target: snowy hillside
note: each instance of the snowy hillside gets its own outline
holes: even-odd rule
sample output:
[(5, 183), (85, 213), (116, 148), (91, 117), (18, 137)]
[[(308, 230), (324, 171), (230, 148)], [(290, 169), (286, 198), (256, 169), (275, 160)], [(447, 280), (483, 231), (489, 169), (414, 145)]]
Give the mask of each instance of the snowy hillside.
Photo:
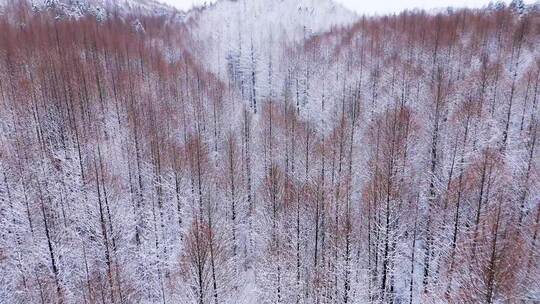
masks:
[(131, 15), (156, 16), (167, 16), (181, 13), (174, 8), (166, 5), (154, 0), (32, 0), (31, 3), (34, 10), (53, 10), (61, 16), (76, 18), (87, 15), (92, 15), (99, 19), (105, 18), (109, 14), (117, 14), (121, 16)]
[[(277, 1), (261, 0), (222, 0), (212, 5), (191, 11), (186, 19), (194, 37), (200, 44), (198, 49), (204, 62), (211, 63), (207, 65), (217, 74), (224, 76), (227, 66), (236, 60), (237, 64), (252, 65), (257, 72), (266, 76), (272, 57), (275, 71), (279, 71), (279, 61), (274, 59), (281, 57), (288, 47), (321, 33), (329, 31), (337, 27), (344, 27), (350, 25), (358, 19), (357, 15), (331, 0), (281, 0)], [(262, 86), (260, 94), (265, 94), (267, 90)]]
[[(312, 34), (320, 33), (328, 30), (334, 26), (350, 25), (357, 20), (357, 15), (332, 0), (280, 0), (276, 1), (262, 0), (221, 0), (213, 4), (193, 11), (189, 14), (189, 18), (195, 19), (197, 30), (206, 35), (219, 29), (231, 31), (237, 34), (241, 29), (247, 37), (254, 35), (256, 39), (267, 39), (271, 34), (277, 38), (281, 35), (286, 35), (290, 39), (297, 39), (302, 38), (304, 27)], [(217, 29), (216, 24), (220, 25)]]
[(0, 0), (6, 5), (0, 11), (0, 303), (79, 304), (363, 304), (540, 303), (540, 11), (518, 0), (477, 9), (454, 9), (435, 12), (411, 11), (389, 16), (359, 17), (330, 0), (224, 0), (183, 13), (149, 0), (46, 0), (34, 2)]

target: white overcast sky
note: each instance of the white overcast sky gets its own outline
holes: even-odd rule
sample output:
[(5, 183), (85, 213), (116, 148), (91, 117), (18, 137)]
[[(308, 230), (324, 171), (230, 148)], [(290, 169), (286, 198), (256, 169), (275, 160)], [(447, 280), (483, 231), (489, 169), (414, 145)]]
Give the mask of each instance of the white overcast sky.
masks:
[[(396, 12), (396, 13), (406, 9), (421, 8), (427, 9), (451, 7), (482, 7), (488, 4), (491, 0), (335, 0), (350, 9), (355, 11), (360, 14), (380, 14)], [(201, 5), (205, 3), (210, 3), (216, 0), (157, 0), (159, 1), (167, 3), (185, 11), (195, 5)], [(535, 0), (526, 0), (525, 3), (533, 3)], [(510, 0), (505, 1), (509, 4)]]

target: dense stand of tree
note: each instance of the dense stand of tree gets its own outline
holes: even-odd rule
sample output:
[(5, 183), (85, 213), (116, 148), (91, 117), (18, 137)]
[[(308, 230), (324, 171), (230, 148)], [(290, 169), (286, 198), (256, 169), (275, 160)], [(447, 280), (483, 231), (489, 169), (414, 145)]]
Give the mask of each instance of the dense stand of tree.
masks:
[(48, 12), (33, 12), (26, 3), (12, 4), (0, 18), (0, 302), (11, 303), (421, 303), (479, 303), (540, 301), (540, 190), (538, 130), (540, 91), (540, 12), (523, 10), (518, 0), (508, 7), (500, 5), (480, 10), (459, 10), (432, 15), (421, 12), (361, 19), (353, 25), (303, 39), (266, 58), (247, 33), (238, 33), (240, 41), (223, 59), (228, 75), (213, 75), (205, 65), (189, 26), (167, 22), (163, 17), (58, 19)]

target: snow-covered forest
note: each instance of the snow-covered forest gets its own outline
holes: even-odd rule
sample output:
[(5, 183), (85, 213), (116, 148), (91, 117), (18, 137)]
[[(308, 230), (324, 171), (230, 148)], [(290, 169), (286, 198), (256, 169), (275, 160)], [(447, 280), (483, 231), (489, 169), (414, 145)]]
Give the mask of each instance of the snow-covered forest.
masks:
[(539, 142), (540, 64), (540, 5), (526, 5), (521, 1), (493, 3), (481, 9), (451, 9), (434, 12), (408, 11), (396, 15), (360, 17), (330, 0), (224, 0), (185, 12), (148, 0), (40, 0), (0, 0), (0, 303), (328, 304), (337, 303), (537, 303), (540, 299), (540, 146)]

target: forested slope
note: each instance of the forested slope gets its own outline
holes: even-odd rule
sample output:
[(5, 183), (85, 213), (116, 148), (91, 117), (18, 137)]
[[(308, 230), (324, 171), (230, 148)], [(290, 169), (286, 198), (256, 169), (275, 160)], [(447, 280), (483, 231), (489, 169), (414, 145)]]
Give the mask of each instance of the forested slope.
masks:
[[(511, 303), (540, 301), (540, 198), (538, 126), (540, 83), (540, 12), (532, 6), (526, 8), (518, 1), (477, 10), (456, 10), (433, 14), (418, 11), (379, 17), (358, 17), (355, 21), (310, 28), (281, 24), (281, 31), (295, 35), (280, 37), (278, 46), (258, 35), (269, 23), (251, 18), (252, 26), (227, 28), (228, 37), (244, 37), (227, 44), (213, 40), (208, 25), (201, 25), (207, 12), (219, 29), (216, 15), (244, 5), (244, 1), (226, 1), (188, 13), (185, 21), (172, 21), (170, 16), (140, 14), (68, 17), (51, 10), (33, 10), (29, 3), (9, 3), (0, 16), (0, 303)], [(344, 20), (341, 8), (335, 20)]]

